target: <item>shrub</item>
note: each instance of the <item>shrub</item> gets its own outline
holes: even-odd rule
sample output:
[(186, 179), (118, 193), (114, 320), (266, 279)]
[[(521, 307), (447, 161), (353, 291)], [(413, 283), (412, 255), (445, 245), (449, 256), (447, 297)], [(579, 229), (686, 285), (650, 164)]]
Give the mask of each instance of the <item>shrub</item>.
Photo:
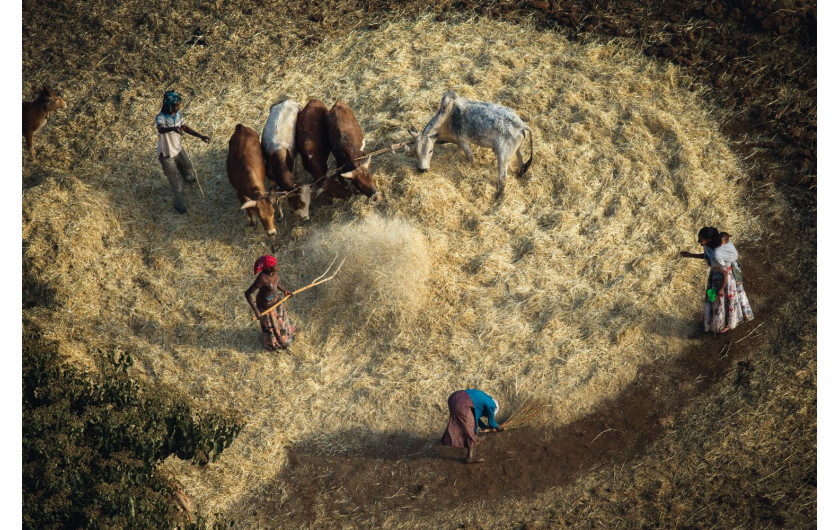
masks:
[(23, 355), (23, 528), (30, 528), (204, 528), (208, 524), (202, 517), (191, 523), (176, 507), (171, 495), (178, 486), (158, 470), (159, 463), (171, 454), (200, 465), (216, 460), (243, 428), (242, 419), (233, 413), (201, 408), (175, 389), (141, 384), (127, 374), (133, 360), (128, 352), (101, 351), (99, 371), (88, 374), (67, 363), (58, 354), (55, 344), (44, 341), (37, 330), (24, 333)]

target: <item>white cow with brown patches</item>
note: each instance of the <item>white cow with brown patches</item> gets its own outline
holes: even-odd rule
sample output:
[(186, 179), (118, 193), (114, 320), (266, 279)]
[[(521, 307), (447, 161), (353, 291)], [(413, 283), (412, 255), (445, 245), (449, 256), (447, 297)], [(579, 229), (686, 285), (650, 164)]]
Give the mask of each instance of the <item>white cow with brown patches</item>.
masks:
[(262, 133), (261, 142), (261, 147), (266, 166), (266, 176), (276, 187), (285, 192), (296, 191), (287, 197), (288, 203), (297, 216), (304, 220), (309, 220), (309, 208), (311, 200), (311, 185), (300, 185), (295, 182), (294, 171), (296, 150), (295, 141), (295, 132), (297, 119), (300, 109), (298, 104), (292, 100), (284, 97), (271, 106), (269, 116)]

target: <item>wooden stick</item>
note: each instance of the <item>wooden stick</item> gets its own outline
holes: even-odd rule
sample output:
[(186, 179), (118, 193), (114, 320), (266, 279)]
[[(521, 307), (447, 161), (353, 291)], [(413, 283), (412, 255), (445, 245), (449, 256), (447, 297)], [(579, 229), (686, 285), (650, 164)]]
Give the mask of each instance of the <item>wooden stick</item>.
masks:
[(193, 171), (194, 175), (193, 175), (199, 188), (202, 198), (206, 199), (206, 197), (203, 191), (203, 189), (198, 178), (197, 171), (196, 167), (195, 169), (195, 164), (193, 164)]
[[(395, 152), (399, 149), (405, 147), (410, 144), (413, 140), (411, 141), (406, 141), (398, 143), (362, 156), (356, 158), (352, 160), (354, 162), (366, 159), (366, 158), (376, 156), (388, 152)], [(320, 178), (328, 178), (333, 176), (342, 172), (344, 166), (336, 168), (331, 172)]]
[[(239, 209), (252, 208), (257, 205), (257, 200), (264, 199), (284, 199), (290, 195), (297, 193), (297, 189), (289, 191), (277, 191), (269, 193), (259, 199), (246, 201)], [(407, 141), (394, 144), (369, 154), (354, 158), (352, 162), (357, 162), (371, 156), (381, 155), (383, 153), (396, 153), (397, 149), (401, 149), (412, 143), (410, 141)], [(342, 172), (347, 164), (343, 166), (334, 169), (322, 177), (316, 179), (309, 184), (314, 184), (325, 179), (335, 176)]]
[[(411, 141), (406, 141), (391, 145), (387, 147), (353, 159), (354, 162), (361, 160), (388, 152), (394, 152), (411, 144), (413, 140)], [(282, 199), (297, 192), (297, 189), (284, 192), (275, 192), (269, 193), (264, 197), (258, 199)], [(342, 172), (345, 165), (335, 168), (330, 172), (312, 182), (314, 184), (320, 181), (331, 177)], [(256, 205), (256, 200), (247, 200), (241, 207), (242, 210)]]
[(400, 149), (409, 145), (413, 141), (404, 141), (390, 146), (356, 158), (355, 157), (354, 161), (362, 160), (368, 157), (371, 157), (388, 152), (395, 152)]
[(297, 188), (293, 190), (284, 192), (275, 192), (267, 193), (264, 197), (260, 197), (257, 199), (251, 199), (247, 197), (245, 198), (247, 199), (240, 207), (242, 210), (256, 206), (258, 200), (269, 199), (281, 199), (293, 194), (297, 192)]
[(763, 322), (762, 322), (752, 330), (745, 336), (737, 341), (734, 342), (737, 343), (738, 343), (747, 338), (755, 332), (759, 328), (765, 323)]
[[(323, 274), (314, 280), (309, 284), (297, 290), (293, 291), (291, 295), (286, 296), (266, 310), (260, 313), (260, 317), (264, 316), (276, 308), (294, 295), (316, 286), (324, 283), (333, 279), (345, 262), (346, 258), (342, 260), (337, 269), (329, 276), (325, 277), (331, 268), (337, 258), (337, 257), (333, 259), (330, 265)], [(254, 316), (252, 320), (256, 321), (259, 317)]]

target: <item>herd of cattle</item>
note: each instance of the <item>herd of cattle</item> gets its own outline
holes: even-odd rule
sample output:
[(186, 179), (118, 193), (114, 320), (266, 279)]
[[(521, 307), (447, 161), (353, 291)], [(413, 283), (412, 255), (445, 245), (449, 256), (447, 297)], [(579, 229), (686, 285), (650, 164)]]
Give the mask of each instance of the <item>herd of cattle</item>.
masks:
[[(253, 226), (255, 213), (269, 236), (275, 236), (274, 214), (281, 198), (286, 198), (291, 209), (303, 220), (308, 220), (311, 201), (321, 195), (347, 200), (352, 192), (350, 184), (373, 201), (382, 197), (374, 182), (370, 167), (371, 157), (365, 155), (365, 137), (352, 109), (340, 100), (329, 109), (318, 99), (310, 100), (302, 110), (294, 100), (282, 98), (271, 106), (269, 116), (260, 138), (255, 130), (238, 123), (228, 145), (227, 174)], [(463, 150), (469, 162), (473, 162), (471, 144), (492, 148), (497, 156), (498, 168), (498, 194), (503, 192), (509, 163), (515, 152), (520, 166), (518, 177), (524, 176), (533, 159), (533, 137), (531, 132), (531, 157), (524, 161), (522, 152), (527, 133), (531, 131), (511, 109), (500, 105), (470, 100), (449, 91), (444, 94), (438, 111), (420, 133), (411, 129), (420, 172), (428, 170), (435, 143), (455, 143)], [(306, 184), (296, 182), (293, 174), (296, 154), (314, 181)], [(328, 158), (331, 152), (335, 159), (336, 170), (328, 172)], [(266, 177), (271, 184), (268, 190), (265, 185)]]
[[(252, 224), (255, 224), (254, 215), (258, 216), (266, 232), (272, 236), (276, 233), (274, 225), (274, 210), (276, 200), (266, 191), (265, 178), (269, 180), (273, 188), (282, 192), (294, 212), (302, 219), (308, 220), (311, 200), (323, 193), (330, 197), (346, 199), (350, 197), (349, 181), (362, 193), (375, 200), (381, 196), (374, 183), (370, 170), (370, 156), (363, 161), (365, 143), (362, 130), (351, 108), (338, 100), (329, 111), (321, 101), (313, 98), (302, 110), (295, 101), (285, 98), (272, 105), (261, 139), (254, 130), (241, 124), (237, 125), (229, 143), (227, 166), (228, 178), (235, 189), (240, 203), (255, 204), (246, 209)], [(304, 167), (315, 180), (309, 184), (298, 184), (294, 178), (295, 156), (299, 153)], [(336, 167), (346, 171), (327, 175), (327, 162), (330, 152), (335, 157)]]
[[(275, 237), (274, 215), (281, 199), (286, 198), (291, 209), (303, 220), (308, 220), (311, 201), (323, 194), (330, 198), (349, 199), (352, 192), (350, 185), (372, 200), (381, 198), (370, 169), (371, 156), (365, 156), (365, 137), (352, 109), (340, 100), (329, 109), (318, 99), (310, 100), (302, 110), (294, 100), (283, 98), (272, 105), (261, 137), (251, 128), (238, 123), (230, 140), (227, 161), (227, 175), (253, 226), (257, 215), (268, 235)], [(472, 144), (494, 149), (498, 164), (498, 196), (503, 193), (510, 159), (516, 154), (520, 167), (518, 177), (524, 176), (533, 159), (533, 134), (512, 109), (500, 105), (461, 98), (454, 91), (447, 91), (442, 97), (439, 109), (421, 132), (411, 129), (420, 172), (428, 170), (435, 143), (455, 143), (463, 150), (469, 163), (473, 163)], [(33, 136), (44, 124), (51, 112), (67, 107), (65, 101), (48, 87), (42, 87), (35, 101), (23, 103), (23, 135), (30, 153), (34, 158)], [(313, 179), (312, 183), (302, 184), (295, 181), (294, 169), (297, 153), (301, 158), (303, 166)], [(525, 162), (522, 154), (526, 137), (530, 133), (530, 159)], [(328, 172), (328, 158), (331, 153), (335, 157), (336, 169)], [(266, 177), (271, 184), (266, 188)]]

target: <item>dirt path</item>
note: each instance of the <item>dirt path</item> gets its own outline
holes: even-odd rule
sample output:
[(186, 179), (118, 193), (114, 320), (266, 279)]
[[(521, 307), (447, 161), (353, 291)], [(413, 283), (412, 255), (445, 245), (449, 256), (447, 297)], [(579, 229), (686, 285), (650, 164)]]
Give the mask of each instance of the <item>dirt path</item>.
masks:
[[(462, 465), (463, 450), (439, 446), (437, 438), (421, 438), (403, 431), (375, 433), (353, 428), (335, 436), (335, 447), (347, 446), (346, 440), (368, 440), (360, 451), (326, 454), (303, 443), (289, 449), (287, 465), (264, 491), (247, 499), (234, 512), (273, 513), (292, 526), (341, 524), (380, 518), (396, 512), (422, 514), (480, 501), (493, 502), (508, 497), (526, 497), (566, 483), (596, 467), (628, 463), (673, 425), (675, 415), (691, 400), (701, 395), (733, 368), (747, 378), (750, 370), (749, 361), (740, 361), (750, 350), (752, 340), (740, 341), (762, 324), (773, 305), (770, 290), (759, 287), (790, 281), (765, 263), (749, 264), (759, 256), (748, 249), (743, 253), (745, 278), (762, 279), (746, 286), (758, 318), (724, 336), (708, 336), (701, 346), (684, 351), (672, 364), (643, 366), (633, 384), (616, 398), (605, 401), (590, 415), (554, 430), (521, 429), (487, 436), (476, 448), (486, 462), (475, 465)], [(441, 417), (441, 434), (445, 426), (445, 417)]]

